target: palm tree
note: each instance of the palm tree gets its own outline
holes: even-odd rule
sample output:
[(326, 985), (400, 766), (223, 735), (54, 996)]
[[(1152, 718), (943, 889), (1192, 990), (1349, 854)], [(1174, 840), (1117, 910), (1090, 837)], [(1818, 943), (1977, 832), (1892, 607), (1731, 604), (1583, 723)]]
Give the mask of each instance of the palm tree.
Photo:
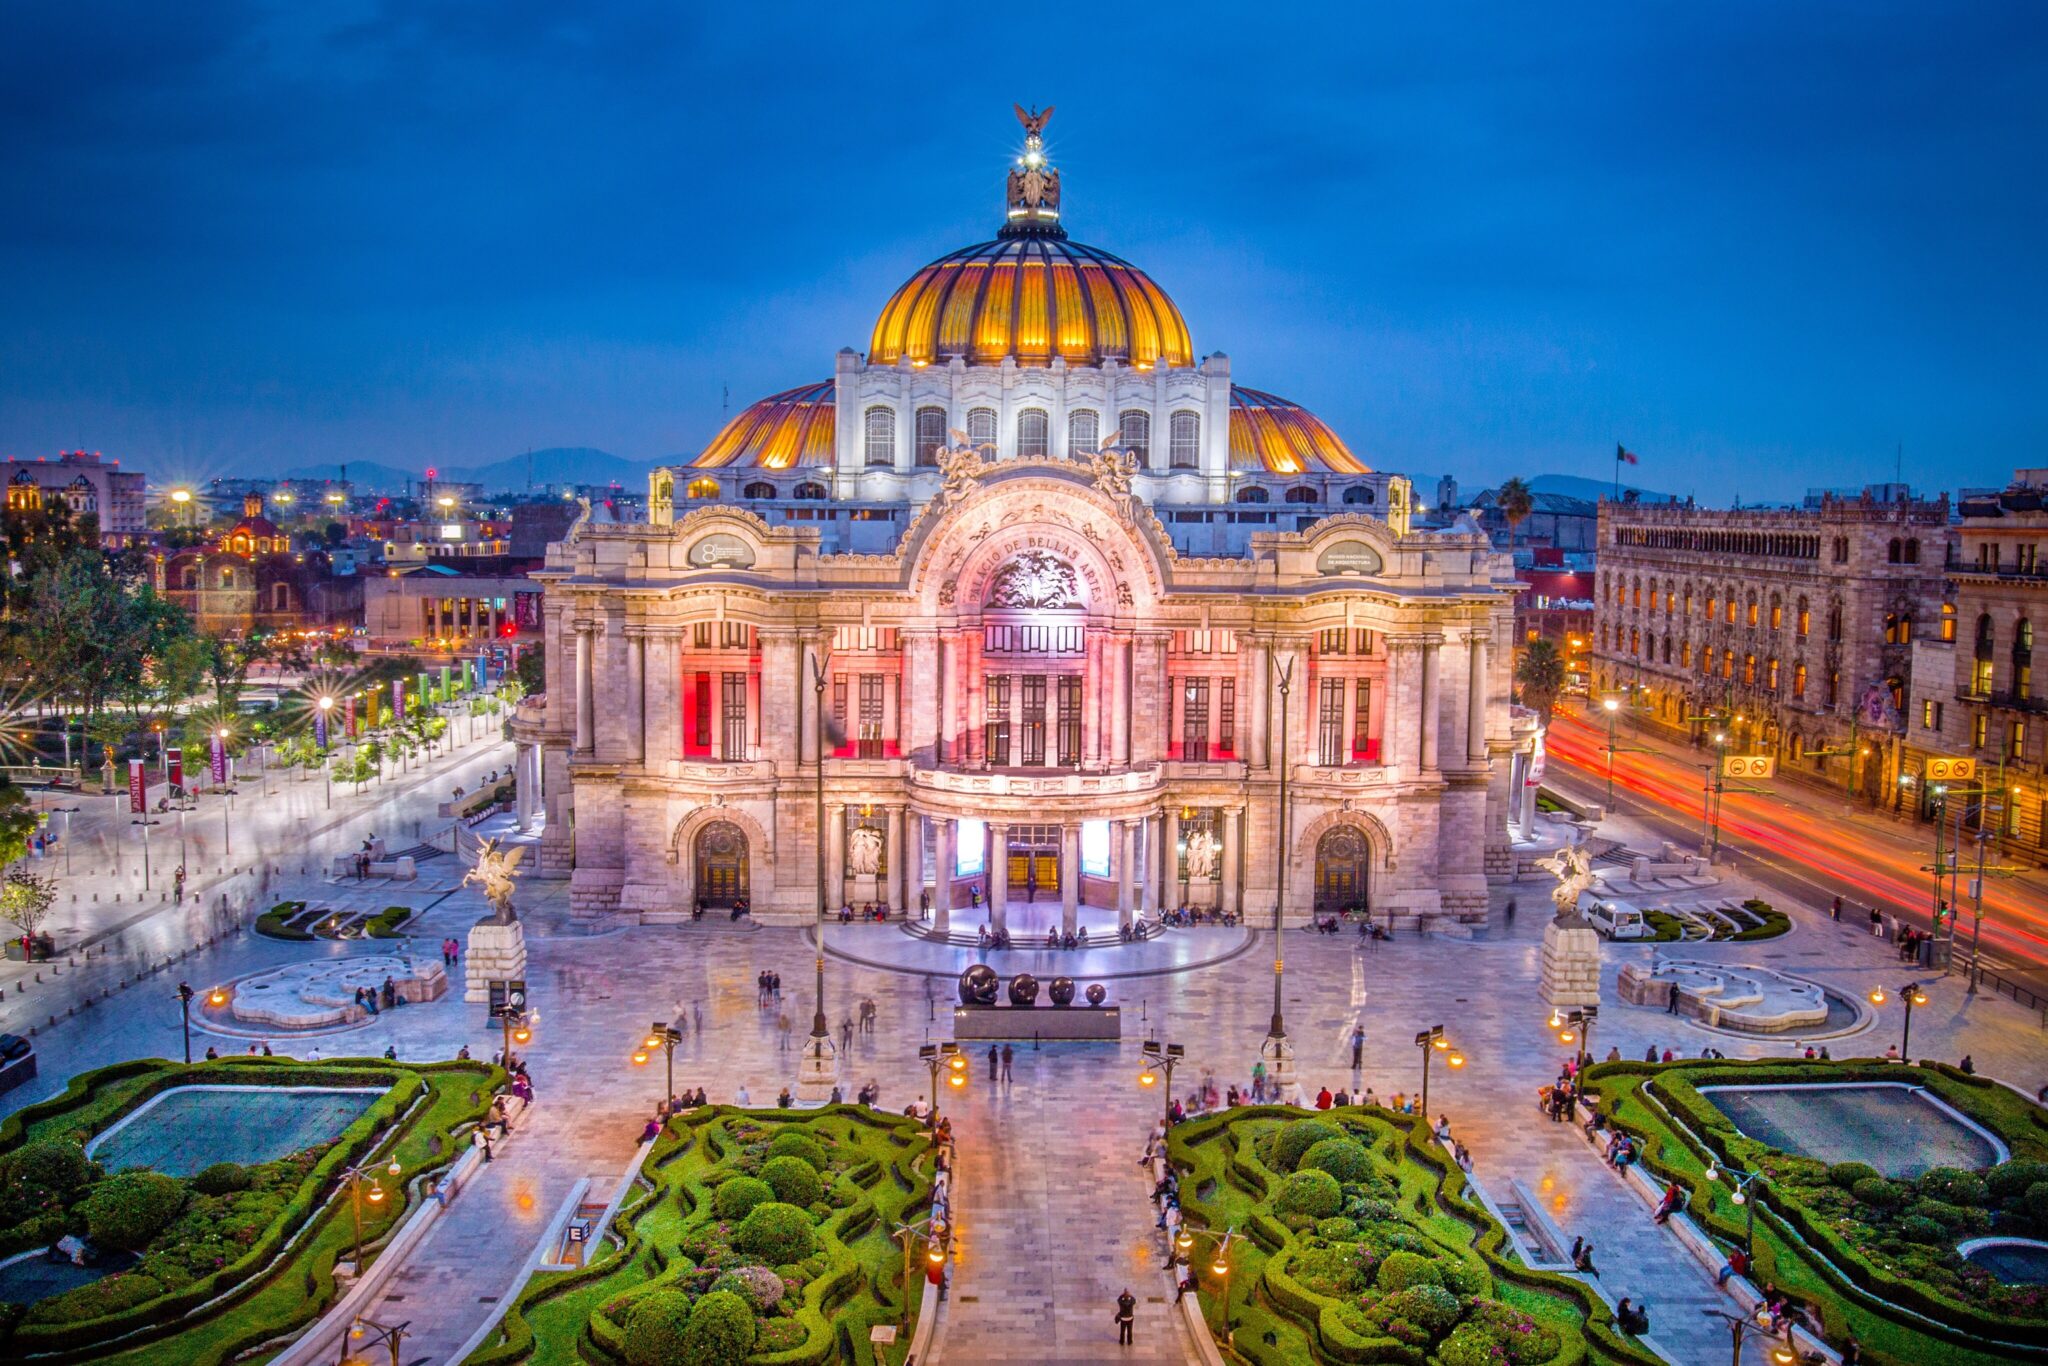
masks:
[(1550, 724), (1555, 703), (1566, 682), (1566, 665), (1551, 641), (1540, 639), (1528, 643), (1516, 667), (1515, 678), (1520, 690), (1522, 703), (1536, 710), (1545, 728)]
[(1503, 483), (1495, 493), (1495, 504), (1508, 525), (1510, 533), (1510, 554), (1514, 551), (1517, 527), (1533, 512), (1533, 495), (1527, 483), (1519, 477), (1512, 477)]

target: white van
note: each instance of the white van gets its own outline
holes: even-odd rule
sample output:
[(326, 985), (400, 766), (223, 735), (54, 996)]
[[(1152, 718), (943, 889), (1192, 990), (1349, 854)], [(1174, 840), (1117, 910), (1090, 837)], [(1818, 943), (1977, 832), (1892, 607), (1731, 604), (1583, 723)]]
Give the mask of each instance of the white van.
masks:
[(1653, 938), (1655, 933), (1639, 909), (1626, 902), (1612, 899), (1590, 899), (1581, 906), (1581, 912), (1594, 928), (1611, 940), (1636, 940)]

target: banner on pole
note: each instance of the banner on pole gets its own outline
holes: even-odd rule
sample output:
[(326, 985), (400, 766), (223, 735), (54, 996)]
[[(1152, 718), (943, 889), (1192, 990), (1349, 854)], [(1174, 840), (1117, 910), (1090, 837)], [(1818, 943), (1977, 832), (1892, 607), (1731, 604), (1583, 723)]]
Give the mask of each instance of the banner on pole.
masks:
[(328, 722), (327, 709), (316, 707), (314, 721), (314, 729), (316, 745), (323, 750), (328, 747)]
[(351, 694), (344, 699), (344, 718), (345, 736), (351, 739), (355, 738), (357, 731), (357, 711), (355, 695)]
[(182, 748), (172, 747), (165, 751), (167, 782), (172, 786), (183, 786), (182, 758)]
[(211, 780), (217, 787), (227, 785), (227, 750), (225, 742), (221, 734), (216, 732), (211, 741)]
[(403, 679), (394, 678), (391, 685), (394, 719), (402, 719), (404, 715), (404, 683)]
[(439, 700), (445, 703), (452, 700), (453, 696), (451, 681), (451, 670), (449, 665), (444, 664), (440, 668), (440, 695)]
[(129, 797), (131, 813), (146, 815), (147, 809), (147, 773), (145, 760), (131, 759), (129, 763)]

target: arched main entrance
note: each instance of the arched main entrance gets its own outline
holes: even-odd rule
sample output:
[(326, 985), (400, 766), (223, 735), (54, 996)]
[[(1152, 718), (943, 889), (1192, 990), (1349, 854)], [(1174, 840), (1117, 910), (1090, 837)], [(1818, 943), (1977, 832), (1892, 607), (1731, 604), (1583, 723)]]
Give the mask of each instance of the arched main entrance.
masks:
[(696, 897), (709, 907), (728, 907), (749, 896), (749, 854), (747, 837), (740, 827), (729, 821), (715, 821), (703, 827), (695, 837), (693, 848)]
[(1371, 842), (1362, 829), (1351, 825), (1339, 825), (1325, 832), (1318, 841), (1316, 850), (1313, 910), (1319, 915), (1332, 915), (1356, 908), (1369, 908)]

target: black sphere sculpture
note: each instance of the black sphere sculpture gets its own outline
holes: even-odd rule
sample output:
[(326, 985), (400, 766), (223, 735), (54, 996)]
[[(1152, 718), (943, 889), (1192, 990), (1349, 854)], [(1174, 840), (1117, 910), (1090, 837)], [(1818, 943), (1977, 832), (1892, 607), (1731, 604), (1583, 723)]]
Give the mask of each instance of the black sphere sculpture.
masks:
[(1069, 1007), (1075, 998), (1075, 984), (1071, 978), (1061, 976), (1052, 980), (1048, 988), (1048, 994), (1052, 1005), (1056, 1007)]
[(1105, 988), (1099, 983), (1093, 983), (1086, 988), (1085, 995), (1088, 1004), (1092, 1006), (1100, 1006), (1106, 998)]
[(1009, 996), (1012, 1007), (1029, 1008), (1034, 1006), (1039, 992), (1039, 983), (1035, 977), (1027, 973), (1021, 973), (1011, 979), (1009, 987)]
[(996, 1002), (1000, 980), (994, 970), (985, 964), (974, 964), (962, 973), (959, 982), (959, 996), (962, 1004), (973, 1006), (993, 1006)]

